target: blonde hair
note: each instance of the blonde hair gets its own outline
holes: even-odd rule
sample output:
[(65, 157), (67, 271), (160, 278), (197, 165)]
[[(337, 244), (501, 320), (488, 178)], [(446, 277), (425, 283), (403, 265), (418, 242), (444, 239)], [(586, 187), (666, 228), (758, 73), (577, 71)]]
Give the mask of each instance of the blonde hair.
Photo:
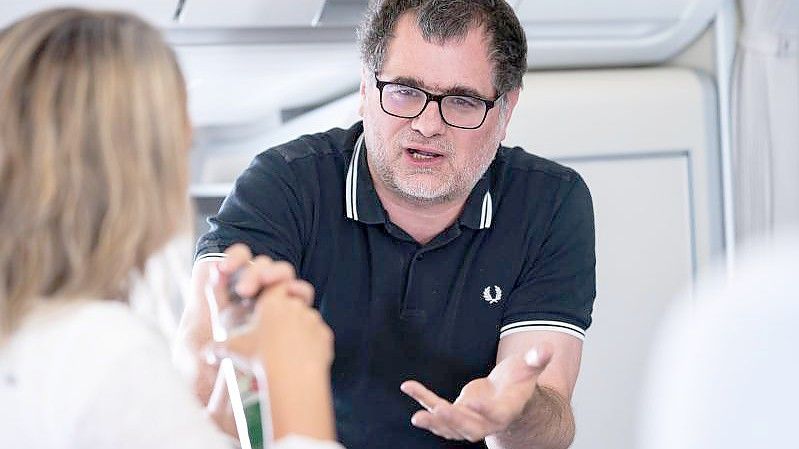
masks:
[(190, 222), (187, 192), (190, 136), (184, 82), (172, 51), (164, 43), (158, 31), (134, 15), (63, 8), (35, 14), (12, 25), (0, 34), (0, 228), (4, 234), (0, 241), (0, 339), (11, 333), (34, 304), (42, 300), (82, 298), (125, 299), (132, 274), (141, 270), (149, 257)]

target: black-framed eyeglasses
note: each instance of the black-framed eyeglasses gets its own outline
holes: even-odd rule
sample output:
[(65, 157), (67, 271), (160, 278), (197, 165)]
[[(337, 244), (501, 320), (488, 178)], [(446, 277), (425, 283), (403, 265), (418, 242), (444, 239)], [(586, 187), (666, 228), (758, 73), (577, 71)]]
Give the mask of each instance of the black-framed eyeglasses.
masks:
[(438, 103), (440, 116), (445, 123), (450, 126), (463, 129), (475, 129), (480, 127), (484, 122), (489, 110), (494, 107), (501, 94), (492, 100), (466, 95), (440, 95), (432, 94), (421, 89), (398, 83), (383, 81), (379, 80), (375, 72), (376, 88), (380, 91), (380, 104), (384, 112), (395, 117), (410, 119), (419, 117), (430, 102)]

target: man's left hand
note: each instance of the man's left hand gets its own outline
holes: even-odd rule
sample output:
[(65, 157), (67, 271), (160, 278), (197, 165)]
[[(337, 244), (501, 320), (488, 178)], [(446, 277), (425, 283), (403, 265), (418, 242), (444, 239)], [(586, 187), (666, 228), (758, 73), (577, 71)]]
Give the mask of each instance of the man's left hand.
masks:
[(456, 400), (452, 403), (440, 397), (417, 381), (406, 381), (400, 386), (401, 390), (417, 401), (426, 410), (420, 410), (412, 416), (411, 421), (414, 426), (425, 429), (444, 438), (455, 440), (479, 441), (490, 435), (507, 430), (510, 425), (520, 417), (535, 393), (539, 376), (551, 359), (552, 351), (547, 347), (530, 349), (526, 354), (510, 356), (500, 362), (491, 372), (488, 377), (473, 380), (464, 387)]

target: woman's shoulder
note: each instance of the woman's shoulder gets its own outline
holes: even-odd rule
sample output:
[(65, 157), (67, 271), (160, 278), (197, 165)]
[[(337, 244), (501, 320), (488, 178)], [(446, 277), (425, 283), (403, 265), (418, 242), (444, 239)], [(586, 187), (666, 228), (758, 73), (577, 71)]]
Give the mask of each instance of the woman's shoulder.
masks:
[(144, 340), (160, 340), (158, 331), (134, 313), (125, 302), (110, 300), (76, 300), (76, 301), (48, 304), (37, 308), (28, 316), (20, 330), (20, 334), (34, 338), (50, 338), (57, 341), (68, 341), (87, 345), (83, 347), (116, 345), (128, 343), (132, 344)]
[(37, 308), (31, 312), (13, 337), (9, 349), (15, 354), (20, 366), (30, 365), (33, 370), (38, 365), (45, 363), (66, 373), (73, 370), (84, 371), (89, 367), (101, 368), (132, 352), (149, 352), (155, 357), (162, 356), (168, 358), (169, 347), (163, 335), (147, 322), (136, 315), (125, 303), (107, 300), (82, 300), (68, 302), (47, 304)]

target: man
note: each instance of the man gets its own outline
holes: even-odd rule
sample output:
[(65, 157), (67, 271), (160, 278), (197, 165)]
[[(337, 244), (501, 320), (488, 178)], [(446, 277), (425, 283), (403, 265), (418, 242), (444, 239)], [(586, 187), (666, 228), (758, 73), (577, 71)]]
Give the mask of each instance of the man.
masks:
[[(360, 32), (364, 68), (360, 87), (362, 124), (301, 138), (260, 154), (239, 179), (216, 217), (211, 219), (212, 230), (199, 241), (194, 287), (201, 298), (210, 269), (228, 245), (243, 241), (257, 254), (289, 263), (318, 290), (315, 305), (336, 334), (332, 381), (339, 439), (349, 448), (425, 448), (452, 447), (567, 448), (574, 436), (570, 399), (578, 372), (584, 331), (588, 328), (595, 290), (593, 213), (588, 187), (574, 171), (516, 149), (499, 147), (518, 98), (526, 65), (526, 39), (517, 18), (505, 1), (386, 0), (375, 5)], [(195, 349), (208, 338), (202, 299), (186, 311), (184, 333)], [(265, 281), (251, 281), (239, 292), (252, 294)]]

